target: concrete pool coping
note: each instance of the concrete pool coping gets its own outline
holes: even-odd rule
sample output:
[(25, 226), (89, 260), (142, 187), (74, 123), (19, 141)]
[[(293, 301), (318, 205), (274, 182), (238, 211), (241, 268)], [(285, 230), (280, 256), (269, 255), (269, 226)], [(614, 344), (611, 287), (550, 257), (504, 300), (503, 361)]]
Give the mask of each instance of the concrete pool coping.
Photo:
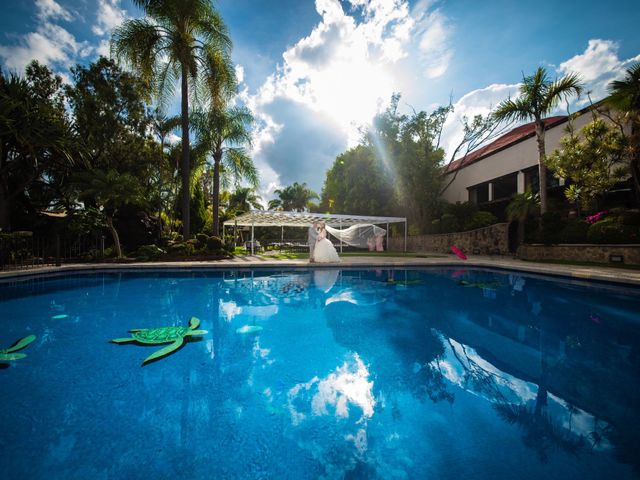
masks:
[(246, 255), (223, 260), (208, 261), (158, 262), (107, 263), (80, 264), (64, 264), (60, 266), (46, 266), (0, 272), (0, 283), (13, 282), (41, 276), (55, 276), (73, 273), (85, 273), (110, 271), (198, 270), (260, 269), (275, 269), (292, 268), (296, 269), (323, 268), (380, 268), (457, 267), (507, 270), (533, 274), (568, 278), (578, 280), (586, 280), (640, 286), (640, 270), (629, 270), (604, 266), (582, 266), (531, 262), (500, 256), (472, 256), (466, 262), (453, 256), (423, 257), (390, 257), (354, 256), (344, 257), (342, 262), (337, 264), (311, 264), (305, 259), (271, 259), (260, 256)]

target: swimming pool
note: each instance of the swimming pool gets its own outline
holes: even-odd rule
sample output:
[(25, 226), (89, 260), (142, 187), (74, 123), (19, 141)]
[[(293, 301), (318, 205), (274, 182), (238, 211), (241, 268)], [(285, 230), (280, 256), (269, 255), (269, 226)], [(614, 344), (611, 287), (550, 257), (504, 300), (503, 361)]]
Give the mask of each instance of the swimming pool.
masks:
[[(118, 273), (79, 274), (0, 285), (0, 349), (31, 334), (37, 338), (21, 351), (27, 357), (4, 363), (0, 373), (0, 471), (5, 479), (261, 478), (479, 478), (635, 478), (639, 473), (640, 407), (640, 289), (571, 282), (506, 272), (444, 268), (424, 270), (333, 270)], [(180, 349), (143, 367), (141, 362), (164, 345), (113, 344), (110, 339), (129, 337), (128, 330), (167, 326), (187, 326), (195, 316), (206, 334), (189, 336)]]

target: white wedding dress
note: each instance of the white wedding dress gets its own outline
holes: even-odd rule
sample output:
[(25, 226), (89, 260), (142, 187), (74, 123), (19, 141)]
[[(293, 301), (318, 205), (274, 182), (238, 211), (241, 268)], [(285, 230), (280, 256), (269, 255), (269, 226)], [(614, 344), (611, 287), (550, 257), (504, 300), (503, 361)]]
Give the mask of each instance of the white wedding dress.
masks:
[(340, 259), (338, 255), (336, 250), (331, 241), (326, 238), (327, 235), (326, 230), (322, 229), (318, 234), (313, 256), (314, 262), (319, 263), (331, 263), (340, 262)]

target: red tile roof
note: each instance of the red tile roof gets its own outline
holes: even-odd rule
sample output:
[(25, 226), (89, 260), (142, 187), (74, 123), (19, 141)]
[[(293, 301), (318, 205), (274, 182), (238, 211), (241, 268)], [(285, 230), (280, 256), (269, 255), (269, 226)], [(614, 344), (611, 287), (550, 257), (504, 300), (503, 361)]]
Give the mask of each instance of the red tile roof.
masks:
[[(535, 130), (534, 121), (533, 122), (517, 127), (500, 137), (491, 143), (480, 148), (468, 154), (464, 157), (455, 160), (446, 167), (446, 173), (452, 172), (489, 156), (535, 135)], [(544, 119), (546, 130), (567, 120), (568, 116), (555, 116)]]

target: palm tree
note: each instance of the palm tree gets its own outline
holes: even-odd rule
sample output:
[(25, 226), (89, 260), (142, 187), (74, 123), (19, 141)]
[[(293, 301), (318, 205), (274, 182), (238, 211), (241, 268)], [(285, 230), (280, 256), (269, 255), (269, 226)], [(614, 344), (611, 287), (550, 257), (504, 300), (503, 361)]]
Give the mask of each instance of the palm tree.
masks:
[[(213, 219), (213, 236), (219, 236), (220, 227), (219, 208), (221, 183), (228, 184), (233, 181), (237, 186), (244, 178), (252, 187), (257, 187), (259, 180), (258, 172), (245, 147), (251, 145), (251, 134), (249, 126), (254, 120), (248, 108), (242, 107), (218, 108), (214, 106), (205, 112), (201, 111), (194, 112), (192, 116), (193, 124), (198, 136), (198, 149), (211, 153), (213, 160), (213, 185), (212, 189)], [(220, 175), (224, 170), (224, 175)]]
[(525, 193), (515, 195), (509, 204), (506, 209), (506, 214), (509, 221), (518, 220), (518, 246), (524, 242), (525, 232), (525, 224), (526, 220), (530, 215), (535, 214), (539, 206), (539, 194), (533, 194), (529, 188)]
[(261, 198), (252, 187), (239, 187), (229, 196), (229, 209), (235, 210), (235, 213), (243, 213), (251, 210), (252, 209), (262, 210)]
[(311, 200), (319, 198), (318, 194), (311, 190), (306, 183), (299, 184), (297, 181), (292, 185), (275, 191), (279, 198), (281, 207), (286, 211), (308, 211), (312, 205)]
[(541, 214), (547, 213), (547, 190), (545, 156), (545, 117), (555, 109), (561, 100), (565, 100), (574, 95), (580, 95), (583, 88), (578, 74), (570, 74), (553, 81), (549, 79), (546, 70), (540, 66), (532, 76), (524, 77), (519, 89), (520, 95), (514, 101), (510, 98), (499, 104), (494, 114), (495, 118), (500, 121), (534, 121), (539, 155), (539, 189)]
[(282, 208), (282, 200), (278, 198), (274, 199), (273, 199), (268, 202), (268, 210), (273, 210), (271, 211), (283, 209)]
[(190, 237), (189, 205), (190, 197), (189, 124), (189, 93), (197, 94), (197, 80), (202, 77), (208, 87), (202, 91), (205, 96), (219, 83), (220, 64), (230, 65), (231, 42), (225, 24), (209, 0), (133, 0), (133, 3), (145, 11), (146, 18), (130, 20), (115, 29), (112, 41), (112, 51), (114, 56), (127, 62), (139, 72), (148, 85), (153, 86), (161, 101), (168, 99), (172, 96), (175, 81), (179, 78), (181, 82), (182, 172), (183, 235), (186, 240)]
[(626, 72), (625, 79), (621, 80), (613, 81), (608, 88), (610, 96), (606, 101), (613, 107), (622, 112), (624, 120), (630, 125), (630, 167), (634, 191), (637, 201), (640, 201), (640, 62), (635, 62)]
[(158, 212), (159, 240), (162, 238), (162, 230), (163, 194), (163, 165), (166, 159), (165, 154), (165, 145), (167, 136), (174, 130), (181, 125), (181, 119), (177, 116), (168, 117), (158, 110), (154, 113), (151, 124), (153, 132), (160, 142), (159, 154), (160, 156), (158, 164)]

